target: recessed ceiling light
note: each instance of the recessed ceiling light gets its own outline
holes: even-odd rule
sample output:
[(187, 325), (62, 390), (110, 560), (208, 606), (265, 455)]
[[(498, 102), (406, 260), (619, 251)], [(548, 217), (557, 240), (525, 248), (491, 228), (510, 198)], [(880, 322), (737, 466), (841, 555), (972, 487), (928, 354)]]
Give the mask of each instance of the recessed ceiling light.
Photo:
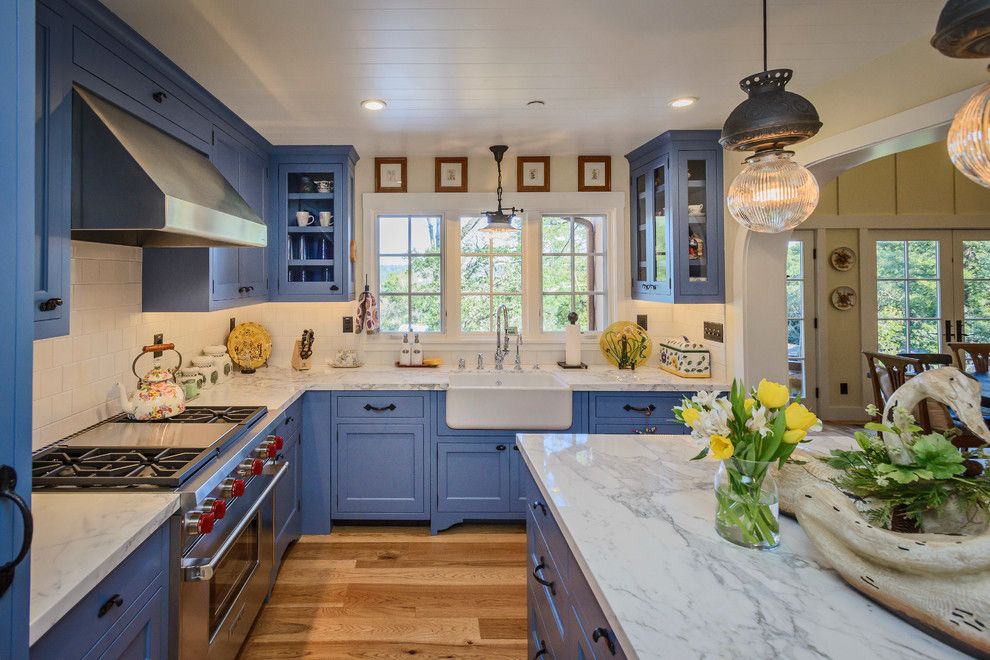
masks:
[(697, 102), (698, 97), (690, 96), (676, 98), (670, 101), (669, 105), (674, 108), (685, 108), (690, 106)]
[(378, 111), (384, 109), (387, 105), (385, 101), (380, 99), (368, 99), (362, 101), (361, 105), (364, 109), (374, 111)]

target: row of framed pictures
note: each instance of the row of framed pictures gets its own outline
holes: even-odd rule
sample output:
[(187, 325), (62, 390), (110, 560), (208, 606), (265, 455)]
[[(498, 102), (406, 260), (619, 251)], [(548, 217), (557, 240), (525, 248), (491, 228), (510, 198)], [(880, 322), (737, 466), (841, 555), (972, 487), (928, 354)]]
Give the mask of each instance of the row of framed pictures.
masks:
[[(517, 192), (550, 192), (550, 156), (521, 156), (516, 158), (517, 166)], [(606, 192), (611, 190), (611, 156), (578, 156), (578, 192)], [(435, 192), (468, 192), (468, 159), (464, 157), (436, 157), (435, 162)], [(407, 192), (407, 157), (375, 158), (375, 192)]]

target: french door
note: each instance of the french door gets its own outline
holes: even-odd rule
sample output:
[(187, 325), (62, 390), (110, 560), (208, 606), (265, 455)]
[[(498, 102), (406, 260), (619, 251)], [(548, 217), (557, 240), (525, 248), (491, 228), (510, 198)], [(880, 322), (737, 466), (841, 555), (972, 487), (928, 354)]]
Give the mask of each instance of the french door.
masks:
[(789, 388), (792, 394), (802, 396), (811, 408), (816, 404), (815, 352), (816, 342), (815, 331), (815, 277), (813, 256), (814, 252), (814, 232), (810, 230), (800, 230), (793, 233), (787, 249), (786, 275), (787, 311), (787, 352)]
[[(866, 301), (872, 316), (876, 351), (884, 353), (935, 353), (948, 351), (948, 341), (990, 342), (990, 231), (966, 230), (906, 231), (870, 232), (875, 282), (872, 299)], [(865, 341), (865, 347), (870, 350), (870, 341)]]

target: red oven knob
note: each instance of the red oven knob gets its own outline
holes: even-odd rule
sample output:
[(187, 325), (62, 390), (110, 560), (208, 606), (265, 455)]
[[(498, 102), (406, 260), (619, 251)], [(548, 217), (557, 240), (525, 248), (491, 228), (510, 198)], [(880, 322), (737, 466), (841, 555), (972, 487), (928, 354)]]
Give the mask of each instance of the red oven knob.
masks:
[(221, 499), (216, 499), (212, 504), (211, 510), (216, 520), (220, 520), (224, 518), (226, 513), (227, 508), (227, 504), (225, 500)]
[(231, 485), (231, 492), (232, 496), (236, 497), (240, 497), (244, 495), (245, 489), (245, 482), (241, 479), (233, 479)]
[(272, 441), (277, 452), (284, 448), (284, 437), (277, 435), (272, 436)]
[(258, 476), (262, 474), (264, 466), (264, 462), (260, 459), (255, 458), (252, 462), (251, 467), (251, 474), (254, 476)]
[(207, 534), (213, 531), (215, 522), (214, 514), (206, 512), (201, 514), (197, 522), (197, 531), (202, 534)]

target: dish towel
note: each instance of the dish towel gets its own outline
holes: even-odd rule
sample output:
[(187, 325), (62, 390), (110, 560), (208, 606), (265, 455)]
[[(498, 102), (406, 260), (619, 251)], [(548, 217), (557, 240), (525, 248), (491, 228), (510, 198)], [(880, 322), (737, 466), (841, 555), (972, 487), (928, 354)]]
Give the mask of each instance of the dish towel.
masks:
[(379, 331), (379, 314), (378, 303), (375, 297), (370, 291), (368, 284), (366, 283), (363, 292), (359, 294), (357, 305), (357, 322), (354, 329), (356, 334), (366, 333), (370, 335), (375, 334)]

